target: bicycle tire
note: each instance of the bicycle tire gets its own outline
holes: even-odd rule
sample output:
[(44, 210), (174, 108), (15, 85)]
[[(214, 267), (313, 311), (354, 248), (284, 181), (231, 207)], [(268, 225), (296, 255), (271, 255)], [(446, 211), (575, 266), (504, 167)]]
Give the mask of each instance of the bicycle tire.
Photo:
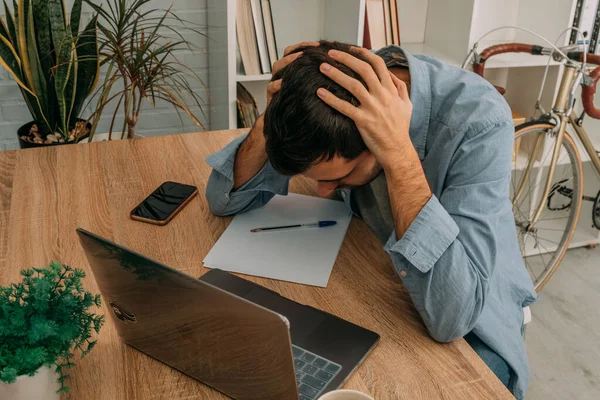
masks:
[(599, 230), (600, 230), (600, 191), (599, 191), (594, 201), (592, 208), (592, 220), (595, 228)]
[[(583, 191), (583, 169), (580, 156), (577, 147), (569, 133), (565, 131), (562, 145), (571, 161), (567, 164), (560, 165), (571, 165), (573, 172), (573, 191), (569, 208), (569, 216), (563, 218), (567, 218), (566, 226), (555, 251), (543, 254), (553, 254), (550, 262), (544, 269), (540, 276), (536, 278), (527, 264), (527, 258), (532, 256), (524, 254), (525, 250), (525, 241), (523, 241), (523, 248), (521, 248), (521, 240), (519, 244), (521, 252), (537, 292), (543, 288), (554, 274), (568, 249), (576, 229), (581, 210)], [(541, 134), (548, 135), (549, 132), (555, 129), (555, 125), (547, 122), (538, 120), (525, 123), (515, 127), (515, 141), (522, 140), (528, 135)], [(513, 212), (517, 229), (518, 235), (520, 235), (519, 229), (523, 230), (523, 224), (517, 222), (517, 211), (513, 206)], [(516, 162), (511, 179), (511, 184), (515, 187), (513, 180), (517, 174)], [(549, 203), (545, 207), (551, 210), (549, 206), (551, 195), (547, 199), (542, 200)], [(511, 202), (513, 199), (514, 192), (511, 196)], [(542, 162), (542, 171), (545, 164)], [(523, 215), (521, 212), (521, 219)]]

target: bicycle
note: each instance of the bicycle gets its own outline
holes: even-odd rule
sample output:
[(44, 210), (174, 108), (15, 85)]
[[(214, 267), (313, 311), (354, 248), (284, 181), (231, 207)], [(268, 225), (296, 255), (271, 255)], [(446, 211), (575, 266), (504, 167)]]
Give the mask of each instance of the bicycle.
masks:
[[(553, 48), (521, 43), (508, 43), (492, 46), (478, 53), (476, 43), (463, 65), (464, 69), (470, 61), (474, 72), (483, 77), (486, 61), (498, 54), (517, 52), (549, 56), (564, 66), (564, 70), (556, 99), (551, 110), (546, 112), (541, 105), (539, 96), (536, 106), (540, 116), (515, 127), (515, 151), (511, 181), (511, 197), (521, 253), (538, 293), (555, 272), (572, 240), (579, 218), (583, 201), (592, 201), (592, 222), (595, 229), (600, 229), (600, 190), (596, 198), (583, 196), (583, 167), (578, 148), (570, 132), (574, 131), (588, 156), (595, 171), (600, 177), (600, 153), (596, 151), (583, 125), (584, 115), (600, 120), (600, 109), (595, 108), (593, 98), (600, 75), (600, 56), (571, 50), (577, 47), (572, 45), (559, 48)], [(582, 91), (583, 113), (579, 116), (575, 115), (574, 107), (576, 99), (575, 92), (579, 85), (583, 86)], [(598, 66), (592, 72), (586, 72), (586, 63)], [(496, 88), (504, 95), (504, 88)]]

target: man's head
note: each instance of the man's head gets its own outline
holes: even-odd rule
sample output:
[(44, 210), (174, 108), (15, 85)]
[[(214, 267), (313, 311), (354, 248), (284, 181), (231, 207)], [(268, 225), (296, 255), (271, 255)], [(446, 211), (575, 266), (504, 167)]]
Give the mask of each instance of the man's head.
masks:
[[(352, 120), (325, 104), (316, 94), (317, 90), (322, 87), (328, 90), (339, 98), (359, 106), (358, 100), (342, 87), (322, 74), (319, 69), (322, 63), (326, 62), (364, 84), (360, 76), (349, 68), (328, 56), (328, 51), (334, 49), (351, 53), (350, 45), (336, 42), (321, 41), (319, 46), (311, 46), (298, 49), (303, 52), (301, 56), (274, 76), (272, 80), (283, 79), (280, 91), (274, 95), (265, 115), (264, 131), (266, 138), (266, 148), (269, 159), (274, 168), (285, 175), (293, 175), (302, 174), (318, 181), (320, 195), (327, 195), (337, 188), (360, 186), (366, 184), (379, 174), (381, 167), (367, 148), (355, 124)], [(358, 53), (352, 53), (357, 57), (363, 59)]]

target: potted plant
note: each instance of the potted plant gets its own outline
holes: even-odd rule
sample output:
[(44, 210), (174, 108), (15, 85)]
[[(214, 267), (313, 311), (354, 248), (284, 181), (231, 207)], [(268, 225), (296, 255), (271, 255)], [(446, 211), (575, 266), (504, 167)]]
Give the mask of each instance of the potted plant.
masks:
[(110, 103), (115, 105), (108, 135), (109, 140), (113, 138), (113, 133), (118, 113), (124, 116), (122, 125), (117, 130), (120, 134), (120, 138), (133, 138), (136, 134), (136, 128), (145, 98), (153, 108), (161, 100), (173, 106), (178, 112), (182, 111), (189, 116), (196, 125), (204, 128), (193, 109), (197, 109), (204, 114), (202, 98), (191, 87), (190, 80), (197, 80), (202, 87), (206, 88), (200, 77), (190, 68), (177, 60), (175, 53), (183, 50), (194, 51), (193, 46), (183, 35), (187, 33), (203, 35), (194, 24), (179, 18), (171, 9), (161, 10), (154, 9), (152, 0), (106, 0), (101, 6), (92, 0), (85, 0), (98, 14), (99, 53), (103, 65), (107, 65), (107, 72), (103, 82), (97, 91), (99, 98), (92, 121), (92, 130), (88, 141), (92, 141), (104, 108)]
[(63, 0), (19, 0), (14, 2), (14, 13), (9, 9), (5, 1), (5, 21), (0, 17), (0, 63), (9, 73), (19, 86), (26, 104), (34, 120), (18, 129), (19, 142), (22, 148), (44, 146), (75, 142), (89, 134), (90, 126), (79, 117), (86, 99), (93, 91), (99, 76), (99, 64), (96, 29), (97, 17), (93, 17), (83, 31), (79, 32), (82, 4), (83, 0), (75, 0), (68, 21)]
[(69, 392), (65, 382), (68, 378), (67, 371), (75, 365), (72, 361), (75, 349), (80, 351), (82, 358), (92, 350), (97, 341), (91, 339), (93, 330), (98, 334), (105, 318), (94, 314), (89, 310), (92, 306), (101, 307), (100, 295), (94, 295), (83, 290), (82, 279), (86, 277), (84, 272), (53, 261), (46, 268), (34, 268), (21, 271), (22, 282), (4, 287), (0, 287), (0, 399), (23, 400), (42, 399), (46, 400), (59, 398), (61, 392)]

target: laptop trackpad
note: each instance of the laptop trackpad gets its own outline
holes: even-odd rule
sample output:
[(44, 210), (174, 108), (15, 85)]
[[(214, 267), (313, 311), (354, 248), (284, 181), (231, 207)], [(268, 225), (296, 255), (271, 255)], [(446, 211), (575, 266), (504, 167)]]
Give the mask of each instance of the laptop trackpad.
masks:
[(290, 331), (292, 343), (299, 344), (304, 343), (306, 339), (321, 323), (325, 319), (325, 315), (321, 312), (310, 307), (302, 305), (261, 287), (254, 287), (251, 291), (247, 293), (242, 297), (252, 302), (284, 316), (290, 321)]

